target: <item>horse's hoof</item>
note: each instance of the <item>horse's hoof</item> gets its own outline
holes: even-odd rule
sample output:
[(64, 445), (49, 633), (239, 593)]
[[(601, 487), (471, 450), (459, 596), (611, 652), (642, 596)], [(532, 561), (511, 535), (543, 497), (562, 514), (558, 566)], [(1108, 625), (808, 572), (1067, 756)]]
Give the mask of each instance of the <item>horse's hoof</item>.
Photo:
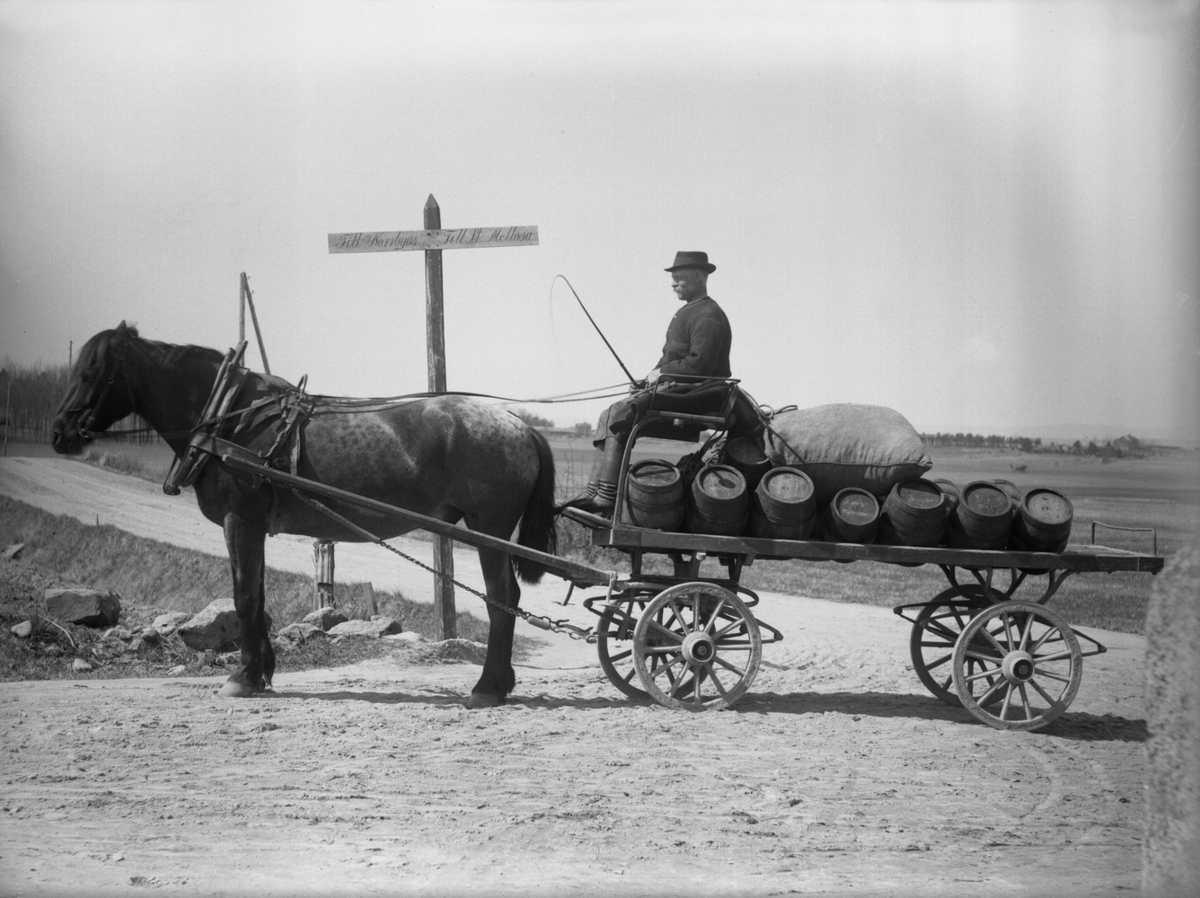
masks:
[(220, 690), (220, 694), (226, 697), (241, 698), (251, 697), (259, 691), (246, 683), (237, 681), (233, 679), (229, 679), (223, 685)]
[(467, 704), (467, 709), (475, 709), (496, 707), (504, 704), (504, 698), (493, 694), (473, 692), (470, 697)]

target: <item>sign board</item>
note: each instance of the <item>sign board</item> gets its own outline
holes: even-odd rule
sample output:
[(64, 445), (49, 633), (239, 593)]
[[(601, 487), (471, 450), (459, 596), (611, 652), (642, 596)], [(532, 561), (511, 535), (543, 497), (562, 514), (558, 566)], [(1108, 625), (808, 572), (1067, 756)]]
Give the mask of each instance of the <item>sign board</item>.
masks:
[(388, 251), (421, 251), (532, 245), (538, 245), (538, 226), (510, 226), (444, 230), (438, 229), (410, 231), (341, 233), (328, 235), (329, 253), (381, 252)]

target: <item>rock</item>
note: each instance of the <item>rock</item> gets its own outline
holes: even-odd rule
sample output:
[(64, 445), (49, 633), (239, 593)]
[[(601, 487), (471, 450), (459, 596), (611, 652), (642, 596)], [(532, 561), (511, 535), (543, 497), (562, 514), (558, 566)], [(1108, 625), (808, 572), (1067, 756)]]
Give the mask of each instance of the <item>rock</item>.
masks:
[(180, 676), (186, 673), (187, 669), (186, 665), (178, 665), (168, 670), (168, 676), (173, 677)]
[(73, 670), (77, 672), (87, 672), (93, 669), (92, 665), (83, 659), (81, 658), (75, 658), (72, 665)]
[[(215, 600), (177, 629), (177, 633), (186, 645), (196, 651), (207, 651), (222, 652), (240, 648), (241, 631), (232, 597)], [(270, 617), (264, 613), (266, 627), (270, 630), (271, 624)]]
[(162, 614), (156, 617), (149, 627), (154, 630), (161, 636), (165, 638), (173, 634), (183, 624), (189, 621), (193, 616), (190, 612), (174, 611)]
[(24, 543), (18, 543), (9, 546), (4, 550), (3, 555), (6, 560), (14, 560), (20, 553), (23, 549), (25, 545)]
[(10, 628), (10, 632), (16, 637), (22, 639), (28, 638), (32, 635), (33, 629), (33, 625), (31, 621), (25, 621), (14, 625)]
[(297, 622), (281, 629), (277, 636), (299, 645), (310, 641), (315, 638), (326, 638), (326, 631), (319, 626), (311, 623)]
[(422, 643), (427, 641), (424, 636), (415, 631), (407, 631), (382, 637), (390, 641), (409, 643), (415, 644)]
[(140, 639), (143, 644), (147, 646), (156, 646), (161, 644), (163, 640), (162, 635), (152, 627), (145, 627), (140, 635)]
[(102, 638), (109, 639), (115, 639), (127, 642), (132, 639), (134, 635), (127, 627), (117, 626), (105, 631)]
[(348, 621), (348, 617), (343, 612), (331, 607), (322, 607), (310, 613), (303, 618), (301, 623), (310, 624), (320, 628), (323, 632), (327, 632), (337, 625)]
[(330, 637), (355, 636), (381, 637), (403, 632), (400, 624), (391, 618), (381, 618), (377, 620), (365, 621), (357, 620), (340, 623), (327, 632)]
[(53, 588), (45, 590), (44, 597), (46, 611), (49, 616), (63, 622), (95, 627), (111, 627), (118, 623), (120, 617), (121, 605), (117, 594), (81, 588)]

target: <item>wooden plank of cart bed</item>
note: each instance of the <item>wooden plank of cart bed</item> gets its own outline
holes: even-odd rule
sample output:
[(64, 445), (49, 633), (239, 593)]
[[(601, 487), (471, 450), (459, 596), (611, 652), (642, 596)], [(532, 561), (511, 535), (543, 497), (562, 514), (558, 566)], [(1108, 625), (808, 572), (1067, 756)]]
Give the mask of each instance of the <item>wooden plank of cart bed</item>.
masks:
[(1097, 546), (1071, 545), (1062, 553), (1026, 552), (966, 549), (943, 547), (933, 548), (815, 541), (774, 540), (761, 538), (670, 532), (637, 528), (593, 530), (593, 543), (598, 546), (649, 551), (691, 553), (702, 552), (708, 555), (741, 555), (764, 559), (794, 559), (818, 561), (871, 561), (896, 564), (931, 563), (973, 568), (1011, 568), (1108, 572), (1119, 571), (1140, 571), (1156, 573), (1163, 568), (1163, 558)]

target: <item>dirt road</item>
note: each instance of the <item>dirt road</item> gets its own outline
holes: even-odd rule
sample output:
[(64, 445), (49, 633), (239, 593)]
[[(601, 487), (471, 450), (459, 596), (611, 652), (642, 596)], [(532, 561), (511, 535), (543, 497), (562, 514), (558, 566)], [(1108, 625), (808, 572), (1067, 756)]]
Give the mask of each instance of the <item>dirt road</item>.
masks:
[[(913, 895), (1111, 895), (1136, 893), (1140, 879), (1143, 761), (1143, 639), (1093, 630), (1110, 653), (1086, 661), (1082, 688), (1071, 710), (1041, 734), (997, 732), (927, 695), (908, 666), (908, 626), (885, 609), (767, 594), (757, 612), (787, 637), (764, 650), (764, 665), (749, 695), (732, 711), (692, 716), (626, 700), (605, 680), (591, 647), (558, 636), (519, 670), (514, 703), (500, 709), (468, 712), (461, 704), (478, 673), (472, 665), (418, 665), (403, 654), (351, 668), (285, 675), (266, 696), (241, 701), (218, 698), (219, 679), (15, 683), (0, 685), (0, 895), (125, 894), (151, 888), (159, 894), (644, 895), (774, 895), (810, 893)], [(131, 529), (153, 520), (156, 538), (221, 552), (218, 528), (186, 519), (195, 502), (154, 497), (155, 486), (64, 461), (9, 459), (0, 464), (0, 492), (55, 510), (55, 480), (68, 486), (73, 513)], [(522, 604), (562, 610), (537, 589)], [(268, 545), (268, 563), (282, 567), (285, 542)], [(303, 568), (311, 571), (311, 548), (301, 541)], [(465, 552), (460, 573), (478, 576)], [(355, 577), (392, 586), (382, 573)]]

